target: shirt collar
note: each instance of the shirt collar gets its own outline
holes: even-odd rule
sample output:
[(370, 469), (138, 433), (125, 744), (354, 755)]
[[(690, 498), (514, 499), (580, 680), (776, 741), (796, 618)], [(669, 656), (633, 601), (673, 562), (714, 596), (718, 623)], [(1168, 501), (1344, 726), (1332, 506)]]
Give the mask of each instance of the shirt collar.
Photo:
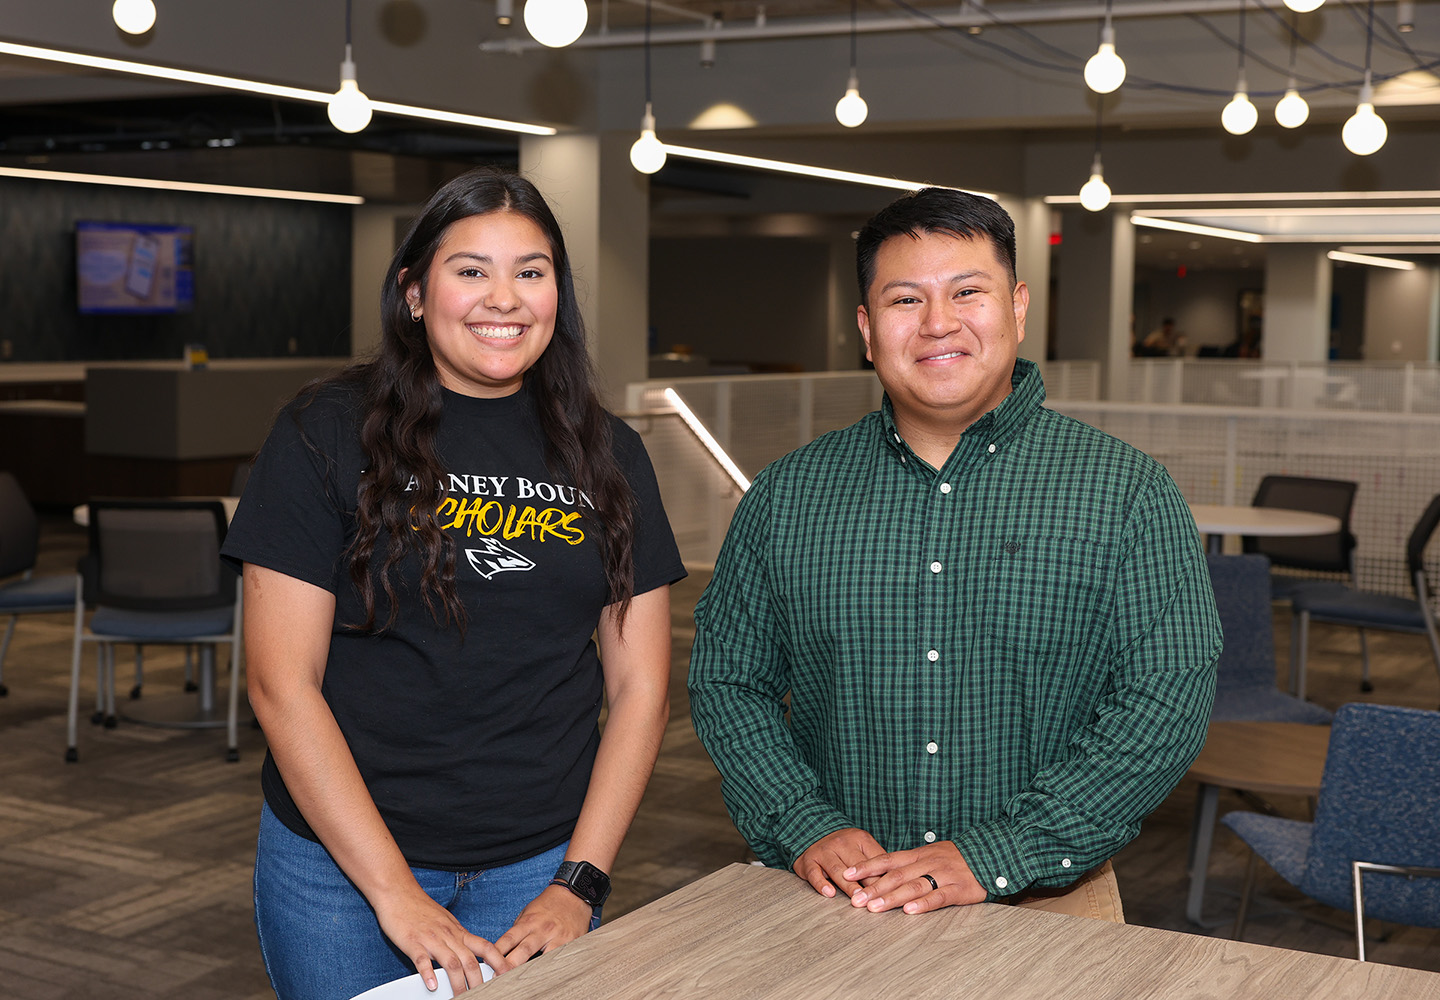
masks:
[[(1045, 398), (1044, 384), (1037, 365), (1029, 360), (1017, 358), (1011, 377), (1011, 392), (997, 407), (983, 415), (965, 431), (965, 437), (984, 437), (988, 443), (1003, 444), (1014, 438), (1029, 420), (1040, 408)], [(887, 393), (882, 397), (881, 414), (885, 443), (893, 450), (905, 454), (910, 452), (895, 423), (892, 403)]]

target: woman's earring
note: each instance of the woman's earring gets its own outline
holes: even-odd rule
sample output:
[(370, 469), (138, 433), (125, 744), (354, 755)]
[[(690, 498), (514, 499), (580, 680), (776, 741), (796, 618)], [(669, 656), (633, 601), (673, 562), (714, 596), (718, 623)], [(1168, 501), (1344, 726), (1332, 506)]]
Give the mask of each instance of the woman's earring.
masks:
[(422, 318), (421, 314), (416, 311), (412, 309), (410, 312), (410, 317), (412, 322), (417, 323), (421, 322)]

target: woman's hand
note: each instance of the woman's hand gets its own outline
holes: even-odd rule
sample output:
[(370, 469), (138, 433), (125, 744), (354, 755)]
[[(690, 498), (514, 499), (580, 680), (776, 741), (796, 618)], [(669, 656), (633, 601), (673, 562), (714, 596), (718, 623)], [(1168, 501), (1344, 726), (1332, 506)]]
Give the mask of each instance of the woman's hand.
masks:
[(468, 931), (455, 916), (424, 893), (417, 885), (413, 891), (394, 901), (375, 907), (380, 926), (388, 939), (407, 956), (423, 979), (428, 990), (435, 990), (437, 982), (433, 967), (444, 967), (452, 988), (456, 994), (482, 984), (480, 959), (499, 972), (505, 965), (505, 958), (496, 945)]
[(567, 888), (550, 885), (524, 909), (513, 926), (493, 945), (504, 957), (504, 964), (489, 963), (499, 972), (522, 965), (536, 954), (557, 948), (587, 932), (593, 915), (592, 908)]

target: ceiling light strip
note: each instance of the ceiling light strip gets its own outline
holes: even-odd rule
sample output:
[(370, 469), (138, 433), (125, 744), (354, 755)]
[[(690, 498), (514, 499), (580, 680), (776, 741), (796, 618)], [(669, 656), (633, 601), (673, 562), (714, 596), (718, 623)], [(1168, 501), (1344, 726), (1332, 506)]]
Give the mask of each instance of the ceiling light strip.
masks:
[(1192, 234), (1217, 237), (1251, 243), (1260, 243), (1265, 241), (1260, 235), (1236, 230), (1181, 222), (1173, 220), (1150, 217), (1132, 213), (1130, 217), (1131, 224)]
[(1414, 262), (1361, 254), (1333, 250), (1328, 252), (1326, 256), (1332, 260), (1407, 271), (1415, 270), (1417, 266)]
[[(1114, 194), (1112, 200), (1117, 203), (1144, 205), (1207, 203), (1341, 201), (1357, 202), (1374, 201), (1429, 201), (1440, 202), (1440, 190), (1410, 190), (1406, 191), (1245, 192), (1234, 193), (1216, 192), (1179, 194)], [(1056, 205), (1079, 204), (1079, 197), (1072, 194), (1044, 196), (1043, 203)]]
[(171, 191), (268, 198), (286, 200), (353, 205), (364, 204), (365, 199), (359, 196), (306, 191), (165, 180), (156, 179), (0, 166), (0, 177), (5, 177)]
[(1366, 254), (1440, 254), (1440, 246), (1430, 245), (1409, 246), (1405, 245), (1380, 245), (1362, 244), (1360, 245), (1342, 245), (1338, 249), (1343, 252)]
[[(334, 94), (319, 91), (107, 57), (0, 41), (0, 54), (61, 63), (119, 73), (207, 86), (327, 105)], [(557, 130), (550, 127), (382, 101), (371, 101), (372, 109), (396, 115), (534, 135), (555, 135)]]
[(1261, 208), (1175, 209), (1170, 214), (1183, 215), (1188, 218), (1265, 217), (1292, 217), (1297, 218), (1359, 216), (1408, 216), (1440, 214), (1440, 206), (1335, 206), (1302, 208), (1284, 207)]
[(705, 448), (720, 465), (742, 492), (746, 492), (750, 488), (751, 480), (745, 476), (719, 443), (673, 388), (667, 386), (662, 394)]
[[(745, 167), (768, 171), (905, 191), (912, 191), (931, 186), (944, 187), (948, 186), (881, 176), (710, 150), (664, 144), (665, 154), (678, 157)], [(992, 199), (996, 197), (992, 193), (961, 188), (950, 188)]]

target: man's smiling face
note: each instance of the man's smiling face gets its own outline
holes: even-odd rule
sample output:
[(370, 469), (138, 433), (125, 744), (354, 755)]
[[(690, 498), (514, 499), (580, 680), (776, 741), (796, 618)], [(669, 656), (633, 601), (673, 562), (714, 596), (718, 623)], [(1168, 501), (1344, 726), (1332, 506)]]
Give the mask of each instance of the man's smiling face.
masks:
[(914, 232), (885, 240), (876, 254), (874, 277), (856, 316), (868, 356), (891, 400), (902, 434), (909, 427), (949, 427), (957, 434), (1002, 401), (1010, 393), (1012, 373), (1022, 338), (1029, 291), (1022, 282), (1012, 287), (1008, 272), (989, 240), (960, 238), (944, 232)]

